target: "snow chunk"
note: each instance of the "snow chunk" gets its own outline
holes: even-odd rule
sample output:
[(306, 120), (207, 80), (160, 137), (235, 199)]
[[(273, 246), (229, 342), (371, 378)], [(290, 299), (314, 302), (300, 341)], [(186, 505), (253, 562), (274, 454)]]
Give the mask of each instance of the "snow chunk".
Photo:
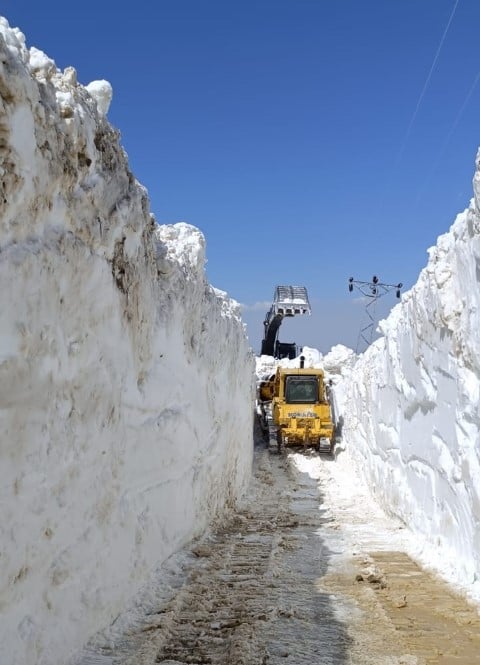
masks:
[(476, 157), (476, 172), (473, 180), (474, 194), (475, 210), (478, 216), (480, 213), (480, 149), (478, 149)]
[(303, 355), (305, 363), (304, 365), (306, 368), (321, 367), (323, 366), (323, 356), (321, 352), (316, 349), (305, 346), (303, 346), (298, 358), (289, 361), (288, 367), (299, 367), (299, 358)]
[(108, 112), (112, 98), (113, 92), (111, 84), (105, 80), (96, 80), (89, 83), (85, 88), (96, 102), (99, 114), (105, 116)]
[(235, 318), (241, 322), (241, 305), (235, 300), (229, 297), (228, 293), (212, 286), (211, 288), (214, 294), (221, 304), (221, 310), (223, 315)]
[(7, 46), (11, 51), (13, 50), (17, 51), (19, 56), (23, 59), (22, 54), (26, 52), (26, 44), (25, 35), (17, 28), (10, 28), (9, 24), (6, 18), (0, 16), (0, 33), (3, 37)]
[(70, 86), (74, 88), (77, 84), (77, 73), (75, 69), (76, 68), (70, 67), (65, 68), (62, 79), (63, 78), (64, 83)]
[(352, 367), (357, 357), (353, 350), (343, 345), (339, 344), (333, 347), (324, 359), (324, 364), (325, 370), (331, 374), (343, 374), (348, 369)]
[(274, 374), (276, 370), (277, 362), (272, 356), (264, 355), (255, 358), (256, 364), (256, 373), (257, 379), (265, 379)]
[(57, 71), (57, 69), (54, 61), (47, 56), (44, 52), (34, 47), (30, 48), (30, 57), (29, 61), (30, 69), (35, 76), (41, 79), (50, 80)]
[(187, 273), (192, 272), (197, 275), (204, 272), (205, 262), (205, 239), (200, 230), (193, 226), (184, 222), (180, 222), (172, 225), (163, 225), (159, 226), (155, 233), (157, 240), (164, 244), (162, 251), (163, 256), (157, 256), (157, 263), (162, 271), (169, 272), (169, 269), (165, 265), (165, 261), (169, 262), (173, 261), (181, 265)]

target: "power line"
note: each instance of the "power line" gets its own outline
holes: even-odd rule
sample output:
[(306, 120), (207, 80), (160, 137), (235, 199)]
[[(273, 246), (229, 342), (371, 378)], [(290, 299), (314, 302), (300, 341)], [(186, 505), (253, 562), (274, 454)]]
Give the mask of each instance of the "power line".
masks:
[(429, 71), (419, 96), (412, 116), (401, 144), (392, 168), (390, 171), (389, 179), (385, 187), (380, 203), (380, 209), (383, 210), (386, 200), (389, 198), (394, 174), (400, 163), (409, 137), (417, 116), (422, 102), (436, 66), (439, 56), (458, 6), (460, 0), (456, 0), (437, 48)]
[(420, 94), (414, 111), (399, 151), (395, 165), (398, 166), (406, 146), (407, 141), (415, 121), (421, 104), (434, 71), (442, 48), (460, 0), (456, 0), (448, 21), (435, 54), (431, 67)]
[(458, 112), (448, 133), (447, 134), (428, 175), (418, 193), (416, 199), (416, 204), (418, 204), (424, 191), (432, 176), (436, 170), (445, 151), (454, 133), (476, 87), (480, 78), (480, 70), (476, 75)]

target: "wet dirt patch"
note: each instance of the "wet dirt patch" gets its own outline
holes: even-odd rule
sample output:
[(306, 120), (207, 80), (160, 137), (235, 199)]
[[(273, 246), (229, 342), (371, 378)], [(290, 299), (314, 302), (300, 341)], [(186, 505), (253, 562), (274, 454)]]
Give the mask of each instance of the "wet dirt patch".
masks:
[(429, 664), (440, 663), (455, 663), (472, 664), (480, 662), (480, 619), (476, 609), (466, 603), (462, 597), (455, 594), (452, 589), (440, 580), (419, 568), (406, 554), (398, 552), (378, 552), (369, 554), (373, 564), (381, 573), (381, 582), (376, 585), (376, 596), (396, 630), (402, 633), (405, 643)]
[(348, 596), (352, 599), (352, 613), (349, 621), (352, 644), (348, 662), (357, 665), (459, 665), (477, 665), (480, 661), (480, 618), (476, 609), (440, 579), (423, 570), (406, 553), (394, 551), (381, 551), (358, 555), (345, 564), (342, 571), (332, 570), (317, 582), (319, 588), (332, 594)]

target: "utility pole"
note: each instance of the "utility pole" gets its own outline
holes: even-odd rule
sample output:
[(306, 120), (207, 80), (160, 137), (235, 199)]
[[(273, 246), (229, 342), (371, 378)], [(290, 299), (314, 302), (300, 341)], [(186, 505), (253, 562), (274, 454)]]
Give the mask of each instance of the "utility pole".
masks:
[(365, 305), (364, 319), (362, 321), (357, 341), (356, 350), (357, 354), (364, 351), (372, 343), (374, 333), (376, 329), (376, 308), (379, 298), (394, 290), (396, 291), (396, 297), (400, 299), (400, 291), (403, 285), (399, 283), (395, 285), (380, 282), (378, 277), (374, 275), (371, 281), (360, 281), (350, 277), (348, 281), (349, 293), (356, 289), (366, 298)]

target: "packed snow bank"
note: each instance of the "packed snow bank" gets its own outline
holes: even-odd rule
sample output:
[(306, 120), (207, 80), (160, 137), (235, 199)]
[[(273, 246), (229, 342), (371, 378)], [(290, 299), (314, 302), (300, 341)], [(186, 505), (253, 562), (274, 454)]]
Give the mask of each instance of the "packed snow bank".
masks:
[(280, 359), (275, 359), (273, 356), (263, 355), (256, 357), (256, 372), (257, 378), (263, 378), (275, 372), (277, 366), (292, 368), (299, 367), (300, 358), (303, 357), (305, 367), (318, 368), (323, 368), (323, 355), (316, 349), (305, 346), (304, 345), (299, 356), (293, 359), (284, 358)]
[(12, 665), (51, 665), (66, 661), (95, 631), (111, 622), (141, 585), (151, 569), (203, 529), (213, 516), (242, 493), (250, 474), (252, 449), (253, 358), (236, 303), (207, 284), (204, 271), (204, 240), (199, 231), (185, 224), (158, 228), (150, 214), (147, 194), (131, 174), (117, 134), (105, 118), (112, 91), (105, 81), (85, 88), (77, 83), (73, 68), (60, 72), (40, 50), (26, 50), (24, 36), (0, 18), (1, 79), (0, 166), (2, 177), (0, 249), (1, 292), (0, 349), (0, 492), (2, 507), (0, 573), (0, 661)]
[(358, 472), (363, 476), (378, 499), (388, 511), (398, 516), (418, 535), (419, 555), (430, 561), (452, 580), (467, 588), (473, 596), (480, 600), (480, 410), (480, 151), (474, 183), (474, 198), (466, 211), (458, 216), (450, 231), (438, 239), (437, 245), (429, 250), (429, 261), (413, 289), (403, 296), (402, 301), (381, 324), (383, 335), (358, 360), (337, 391), (337, 399), (341, 398), (344, 421), (344, 441)]

